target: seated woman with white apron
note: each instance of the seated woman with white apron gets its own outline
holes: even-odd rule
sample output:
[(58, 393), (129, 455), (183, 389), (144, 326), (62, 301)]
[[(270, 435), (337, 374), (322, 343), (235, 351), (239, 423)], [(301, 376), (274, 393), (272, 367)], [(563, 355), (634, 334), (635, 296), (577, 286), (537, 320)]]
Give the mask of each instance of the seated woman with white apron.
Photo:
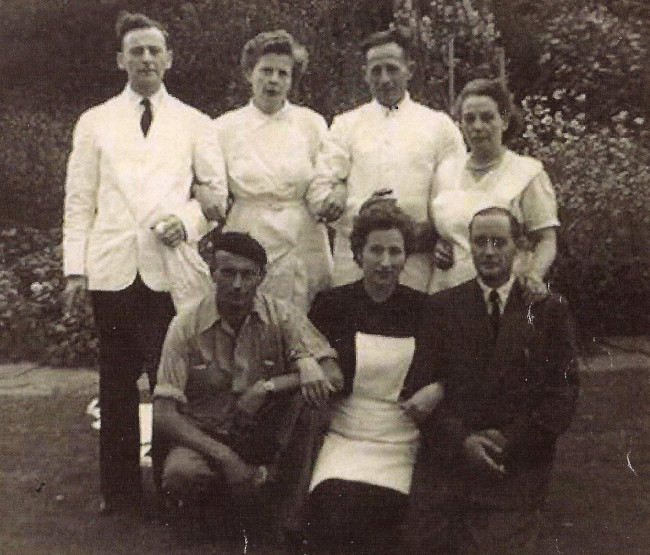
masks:
[(336, 553), (355, 552), (393, 553), (399, 547), (401, 526), (405, 516), (419, 434), (416, 423), (431, 414), (442, 397), (442, 387), (426, 369), (426, 365), (414, 365), (421, 311), (425, 308), (427, 295), (399, 284), (399, 276), (414, 241), (413, 221), (397, 206), (395, 199), (374, 196), (363, 205), (353, 227), (351, 242), (355, 260), (364, 273), (361, 280), (318, 294), (309, 316), (337, 352), (344, 379), (343, 395), (333, 403), (331, 423), (315, 465), (310, 486), (308, 526), (308, 540), (315, 551)]

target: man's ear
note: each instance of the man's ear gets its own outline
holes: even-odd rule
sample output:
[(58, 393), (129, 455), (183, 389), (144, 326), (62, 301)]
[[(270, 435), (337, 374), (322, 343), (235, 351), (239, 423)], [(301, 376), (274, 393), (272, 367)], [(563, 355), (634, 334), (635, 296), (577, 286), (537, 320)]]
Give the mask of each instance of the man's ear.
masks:
[(410, 60), (407, 62), (407, 66), (409, 73), (409, 81), (413, 76), (416, 68), (416, 64), (414, 60)]
[(121, 51), (117, 53), (116, 57), (116, 61), (118, 68), (122, 70), (126, 70), (126, 67), (124, 61), (124, 53)]
[(173, 56), (173, 52), (172, 50), (168, 50), (167, 53), (167, 61), (165, 69), (168, 70), (172, 67)]

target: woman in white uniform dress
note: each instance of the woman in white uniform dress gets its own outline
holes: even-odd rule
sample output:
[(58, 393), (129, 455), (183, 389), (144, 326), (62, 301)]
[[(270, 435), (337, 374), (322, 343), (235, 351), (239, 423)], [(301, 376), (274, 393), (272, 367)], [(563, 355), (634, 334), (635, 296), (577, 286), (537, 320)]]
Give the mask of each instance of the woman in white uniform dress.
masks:
[(530, 157), (518, 155), (504, 146), (502, 141), (503, 133), (507, 130), (512, 111), (511, 94), (500, 80), (477, 79), (468, 83), (460, 93), (456, 104), (462, 130), (471, 153), (448, 158), (440, 164), (435, 174), (431, 208), (431, 215), (440, 238), (435, 246), (434, 263), (437, 267), (428, 290), (434, 292), (455, 286), (476, 276), (470, 252), (468, 225), (473, 215), (481, 209), (493, 206), (508, 208), (524, 226), (528, 243), (528, 252), (516, 261), (515, 271), (530, 289), (543, 287), (542, 282), (556, 255), (556, 229), (559, 225), (555, 194), (551, 183), (540, 162)]
[(252, 99), (248, 105), (220, 116), (215, 121), (226, 164), (229, 192), (234, 202), (227, 217), (224, 231), (248, 232), (263, 245), (269, 258), (268, 273), (261, 290), (291, 301), (306, 312), (315, 293), (330, 286), (332, 262), (325, 226), (314, 218), (329, 190), (316, 190), (310, 187), (314, 171), (314, 163), (327, 127), (324, 118), (310, 109), (290, 104), (287, 100), (293, 77), (303, 71), (307, 60), (307, 53), (286, 31), (273, 31), (259, 34), (245, 45), (242, 56), (242, 68), (252, 88)]
[(371, 199), (362, 207), (353, 227), (351, 241), (354, 258), (363, 271), (363, 279), (319, 294), (309, 315), (313, 323), (326, 337), (337, 352), (344, 379), (342, 395), (333, 405), (331, 424), (313, 471), (311, 485), (308, 536), (315, 546), (335, 553), (356, 552), (394, 553), (398, 549), (400, 525), (405, 515), (419, 433), (416, 423), (430, 414), (442, 396), (442, 386), (436, 382), (424, 364), (416, 364), (420, 315), (426, 305), (427, 295), (399, 283), (399, 276), (413, 243), (413, 221), (398, 208), (394, 199)]

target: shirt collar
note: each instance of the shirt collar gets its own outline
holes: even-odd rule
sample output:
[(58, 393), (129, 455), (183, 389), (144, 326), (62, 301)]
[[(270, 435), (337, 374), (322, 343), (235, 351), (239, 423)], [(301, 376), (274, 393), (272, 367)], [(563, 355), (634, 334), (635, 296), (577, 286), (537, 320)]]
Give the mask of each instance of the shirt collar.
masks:
[(248, 105), (249, 111), (254, 117), (261, 121), (265, 122), (271, 120), (281, 120), (286, 119), (288, 112), (291, 110), (292, 106), (288, 100), (285, 100), (284, 105), (276, 112), (272, 114), (267, 114), (262, 111), (254, 104), (252, 98)]
[[(503, 314), (506, 303), (515, 280), (514, 274), (511, 274), (509, 280), (501, 286), (495, 289), (499, 296), (499, 306), (501, 314)], [(487, 306), (489, 304), (489, 296), (493, 288), (485, 284), (480, 277), (477, 277), (477, 281), (483, 293), (483, 296)]]
[[(247, 322), (252, 315), (256, 317), (265, 324), (269, 324), (268, 312), (265, 305), (265, 301), (263, 297), (260, 293), (257, 293), (253, 303), (253, 306), (250, 314), (246, 318), (244, 322)], [(215, 301), (214, 306), (214, 314), (211, 322), (203, 331), (209, 327), (211, 327), (218, 322), (225, 330), (231, 330), (230, 325), (222, 317), (218, 312)]]
[[(124, 93), (130, 105), (139, 109), (143, 96), (133, 90), (129, 83), (127, 84)], [(149, 97), (152, 106), (152, 110), (155, 111), (168, 94), (163, 84), (160, 88), (153, 96)]]
[(389, 108), (381, 104), (374, 98), (372, 99), (371, 104), (375, 109), (380, 111), (386, 115), (396, 113), (410, 105), (412, 102), (410, 95), (407, 90), (403, 99), (396, 105)]

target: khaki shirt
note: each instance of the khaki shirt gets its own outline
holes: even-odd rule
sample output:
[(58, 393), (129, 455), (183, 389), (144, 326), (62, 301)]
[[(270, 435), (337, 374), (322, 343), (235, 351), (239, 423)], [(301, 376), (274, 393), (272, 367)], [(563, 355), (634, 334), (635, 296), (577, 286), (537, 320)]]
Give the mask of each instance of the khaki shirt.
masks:
[(154, 398), (171, 398), (178, 402), (180, 410), (207, 433), (228, 433), (235, 412), (237, 400), (242, 392), (259, 380), (294, 372), (325, 358), (336, 358), (336, 354), (325, 339), (298, 309), (289, 303), (258, 293), (253, 309), (237, 334), (217, 312), (214, 296), (210, 295), (178, 314), (171, 323), (163, 347)]

